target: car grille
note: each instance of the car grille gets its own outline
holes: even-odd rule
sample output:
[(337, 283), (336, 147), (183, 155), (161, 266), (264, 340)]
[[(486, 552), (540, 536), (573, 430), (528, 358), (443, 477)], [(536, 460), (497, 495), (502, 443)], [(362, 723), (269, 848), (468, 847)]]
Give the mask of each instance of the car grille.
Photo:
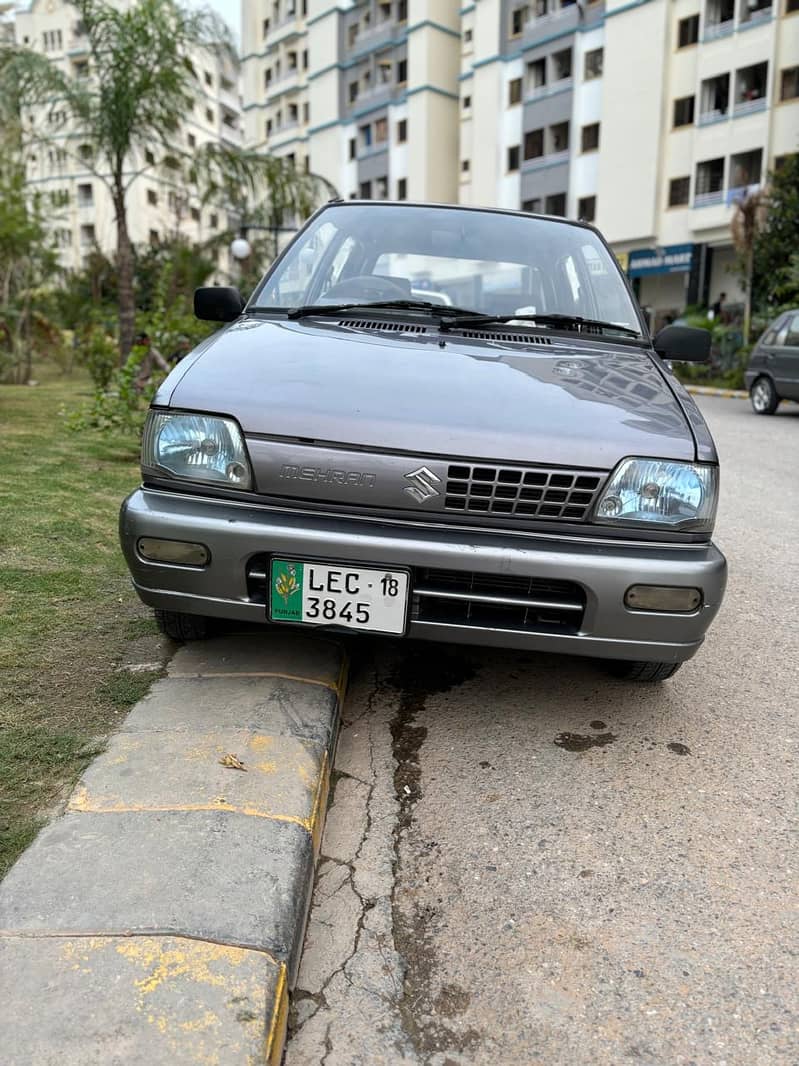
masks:
[[(581, 586), (572, 581), (417, 567), (411, 569), (410, 620), (420, 623), (501, 629), (522, 632), (577, 633), (581, 627), (586, 603), (585, 592)], [(260, 553), (249, 560), (246, 573), (248, 596), (252, 602), (266, 604), (269, 563), (269, 554)]]
[(550, 632), (575, 633), (580, 629), (585, 608), (585, 592), (577, 583), (567, 581), (438, 569), (417, 568), (414, 572), (411, 613), (412, 621), (484, 628), (495, 628), (525, 632)]
[(498, 515), (525, 518), (542, 518), (584, 521), (588, 516), (606, 474), (589, 471), (571, 471), (560, 468), (520, 468), (470, 464), (449, 464), (444, 509), (459, 513)]

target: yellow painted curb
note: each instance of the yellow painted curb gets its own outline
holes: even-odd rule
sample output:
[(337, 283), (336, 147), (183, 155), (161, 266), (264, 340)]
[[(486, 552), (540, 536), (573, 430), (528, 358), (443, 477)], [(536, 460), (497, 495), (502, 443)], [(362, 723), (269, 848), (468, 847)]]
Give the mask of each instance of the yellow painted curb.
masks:
[(275, 1001), (266, 1040), (265, 1055), (265, 1060), (268, 1066), (280, 1066), (283, 1056), (287, 1034), (288, 1008), (288, 995), (286, 973), (286, 966), (282, 963), (275, 996)]

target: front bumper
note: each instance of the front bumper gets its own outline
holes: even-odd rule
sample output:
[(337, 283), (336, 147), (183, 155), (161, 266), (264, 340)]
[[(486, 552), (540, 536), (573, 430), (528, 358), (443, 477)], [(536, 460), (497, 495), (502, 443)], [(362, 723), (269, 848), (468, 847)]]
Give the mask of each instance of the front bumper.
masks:
[[(253, 587), (254, 560), (265, 560), (271, 554), (390, 568), (411, 567), (413, 585), (421, 573), (481, 575), (481, 582), (529, 579), (542, 587), (566, 583), (579, 594), (581, 608), (572, 630), (545, 613), (522, 626), (494, 621), (486, 625), (475, 618), (455, 620), (430, 617), (413, 590), (408, 637), (620, 659), (668, 662), (684, 661), (696, 653), (721, 603), (726, 583), (726, 559), (713, 544), (664, 544), (480, 531), (331, 517), (141, 487), (124, 501), (120, 515), (120, 539), (135, 587), (143, 602), (155, 608), (262, 623), (267, 622), (263, 595)], [(703, 590), (703, 605), (691, 614), (660, 613), (628, 610), (623, 604), (624, 593), (631, 584), (690, 586)], [(201, 542), (210, 550), (210, 563), (201, 569), (144, 561), (135, 549), (140, 536)]]

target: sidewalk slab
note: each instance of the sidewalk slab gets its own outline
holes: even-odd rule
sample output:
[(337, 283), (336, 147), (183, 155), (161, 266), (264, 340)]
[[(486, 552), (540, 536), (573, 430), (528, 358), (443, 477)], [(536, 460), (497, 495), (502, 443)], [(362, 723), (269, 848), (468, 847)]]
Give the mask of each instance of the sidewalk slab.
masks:
[[(239, 730), (189, 735), (184, 732), (121, 733), (112, 738), (105, 753), (88, 768), (68, 804), (68, 810), (75, 812), (114, 813), (145, 811), (226, 811), (296, 823), (312, 833), (325, 774), (326, 749), (311, 741)], [(243, 771), (221, 765), (225, 756), (233, 754), (244, 767)]]
[(175, 679), (168, 678), (156, 682), (147, 696), (134, 707), (121, 727), (121, 732), (137, 732), (149, 730), (189, 731), (193, 733), (209, 733), (217, 730), (242, 729), (291, 736), (315, 741), (329, 749), (335, 738), (332, 731), (336, 727), (339, 693), (334, 689), (281, 678), (235, 677), (194, 677)]
[[(14, 1035), (10, 1061), (28, 1066), (186, 1066), (218, 1060), (243, 1064), (278, 1064), (285, 1022), (285, 970), (265, 953), (177, 938), (132, 937), (46, 938), (20, 938), (0, 939), (0, 969), (15, 979), (6, 981), (0, 1003), (0, 1031)], [(78, 1025), (74, 1010), (82, 1004)]]
[(172, 934), (267, 951), (294, 971), (297, 964), (314, 863), (310, 834), (298, 825), (225, 812), (128, 812), (110, 814), (68, 813), (44, 829), (5, 878), (0, 891), (0, 932), (83, 935)]
[(8, 1065), (102, 1063), (279, 1063), (284, 1043), (288, 995), (297, 973), (322, 828), (346, 675), (344, 650), (332, 640), (270, 633), (218, 639), (180, 649), (166, 677), (134, 708), (103, 754), (86, 770), (63, 815), (45, 828), (0, 884), (0, 961), (17, 979), (12, 993), (0, 998), (0, 1016)]

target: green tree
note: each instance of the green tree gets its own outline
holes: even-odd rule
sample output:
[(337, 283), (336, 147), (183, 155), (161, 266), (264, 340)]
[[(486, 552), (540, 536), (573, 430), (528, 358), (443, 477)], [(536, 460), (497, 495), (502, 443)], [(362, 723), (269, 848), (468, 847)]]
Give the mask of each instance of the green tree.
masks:
[(799, 246), (799, 152), (787, 158), (781, 167), (770, 175), (765, 197), (765, 220), (754, 241), (752, 262), (753, 268), (752, 294), (754, 307), (762, 310), (782, 304), (799, 304), (799, 279), (795, 269), (791, 269), (791, 261)]
[[(63, 115), (70, 139), (58, 142), (109, 188), (116, 218), (116, 261), (120, 359), (125, 362), (135, 333), (134, 255), (129, 232), (127, 198), (132, 183), (155, 165), (163, 166), (175, 188), (184, 189), (187, 181), (195, 183), (206, 196), (223, 196), (234, 187), (256, 191), (283, 184), (296, 191), (289, 199), (299, 207), (307, 206), (306, 183), (286, 162), (215, 146), (193, 157), (175, 150), (176, 133), (193, 100), (198, 79), (192, 57), (200, 50), (233, 53), (228, 29), (210, 9), (184, 6), (177, 0), (141, 0), (121, 9), (103, 0), (73, 0), (89, 45), (89, 77), (68, 74), (31, 49), (7, 48), (0, 55), (0, 96), (16, 104), (23, 115)], [(162, 148), (160, 164), (142, 165), (146, 149)], [(27, 134), (52, 140), (52, 130), (40, 126)]]

